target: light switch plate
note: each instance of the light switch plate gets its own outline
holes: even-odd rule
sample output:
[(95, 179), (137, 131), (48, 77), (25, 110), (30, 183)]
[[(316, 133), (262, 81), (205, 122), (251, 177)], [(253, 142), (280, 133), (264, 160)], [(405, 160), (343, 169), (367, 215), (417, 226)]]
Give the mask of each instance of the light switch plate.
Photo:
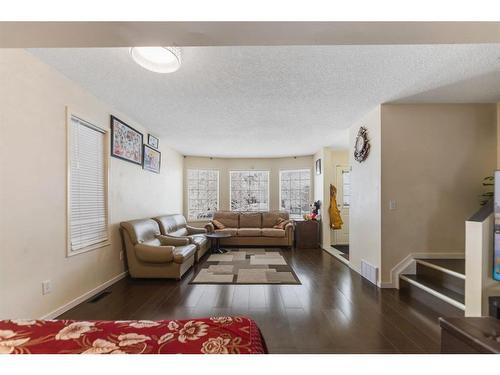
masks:
[(396, 204), (396, 200), (390, 200), (389, 203), (389, 209), (391, 210), (395, 210), (397, 206)]
[(44, 295), (48, 294), (52, 292), (52, 285), (50, 280), (46, 280), (42, 282), (42, 294)]

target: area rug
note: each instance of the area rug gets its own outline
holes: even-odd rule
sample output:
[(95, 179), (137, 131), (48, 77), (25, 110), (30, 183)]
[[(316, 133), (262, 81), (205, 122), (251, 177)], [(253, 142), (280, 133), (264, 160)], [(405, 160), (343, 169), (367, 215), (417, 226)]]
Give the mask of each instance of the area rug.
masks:
[(232, 249), (226, 253), (222, 254), (211, 254), (201, 266), (198, 272), (190, 283), (193, 284), (301, 284), (295, 273), (279, 249), (253, 249), (241, 248), (239, 249)]

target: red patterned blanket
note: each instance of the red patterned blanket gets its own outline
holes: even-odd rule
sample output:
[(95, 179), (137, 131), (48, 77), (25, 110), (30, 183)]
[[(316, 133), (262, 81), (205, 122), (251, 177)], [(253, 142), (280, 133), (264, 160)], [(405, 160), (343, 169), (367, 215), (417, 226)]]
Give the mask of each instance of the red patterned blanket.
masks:
[(262, 354), (267, 352), (261, 333), (254, 321), (244, 317), (213, 317), (190, 320), (171, 320), (151, 321), (147, 320), (111, 321), (36, 320), (0, 320), (0, 354), (81, 354), (173, 354)]

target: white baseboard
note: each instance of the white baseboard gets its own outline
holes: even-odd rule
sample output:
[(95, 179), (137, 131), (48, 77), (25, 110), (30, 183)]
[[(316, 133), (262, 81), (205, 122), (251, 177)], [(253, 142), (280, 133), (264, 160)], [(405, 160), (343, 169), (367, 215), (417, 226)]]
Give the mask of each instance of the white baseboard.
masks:
[(97, 294), (118, 281), (124, 278), (128, 273), (128, 271), (125, 271), (93, 289), (74, 299), (68, 303), (39, 318), (43, 320), (49, 319), (53, 319), (69, 310), (88, 299)]
[(399, 276), (405, 272), (411, 272), (411, 271), (415, 272), (415, 258), (430, 259), (448, 258), (453, 259), (461, 259), (465, 258), (465, 252), (416, 252), (409, 254), (401, 261), (392, 268), (390, 274), (390, 280), (385, 282), (381, 282), (381, 288), (394, 288), (399, 289)]

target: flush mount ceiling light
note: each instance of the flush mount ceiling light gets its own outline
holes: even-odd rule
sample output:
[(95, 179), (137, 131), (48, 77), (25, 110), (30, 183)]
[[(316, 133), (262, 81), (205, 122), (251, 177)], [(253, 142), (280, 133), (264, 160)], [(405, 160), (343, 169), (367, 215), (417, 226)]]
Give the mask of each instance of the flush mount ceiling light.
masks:
[(181, 62), (181, 53), (179, 48), (175, 47), (130, 47), (130, 53), (135, 62), (144, 68), (151, 71), (159, 73), (172, 73), (179, 69)]

